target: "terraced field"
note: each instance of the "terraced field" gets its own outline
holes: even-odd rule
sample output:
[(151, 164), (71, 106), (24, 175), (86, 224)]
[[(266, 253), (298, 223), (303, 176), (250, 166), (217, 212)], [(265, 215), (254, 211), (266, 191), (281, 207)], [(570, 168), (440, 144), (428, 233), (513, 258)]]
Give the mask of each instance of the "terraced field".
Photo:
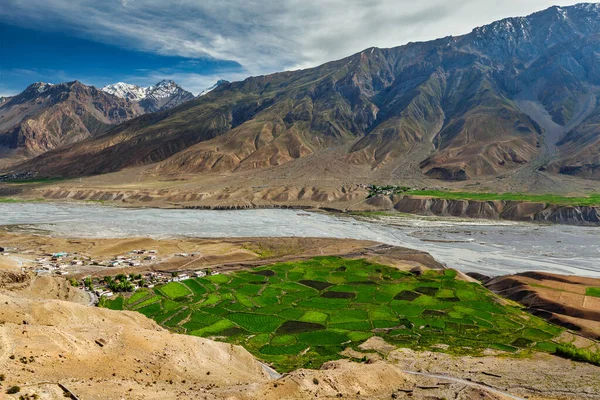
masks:
[(109, 308), (134, 310), (144, 314), (172, 331), (211, 338), (242, 345), (258, 357), (272, 364), (282, 372), (301, 367), (319, 367), (323, 362), (342, 357), (339, 353), (347, 347), (356, 347), (374, 335), (381, 336), (389, 343), (402, 347), (476, 355), (489, 348), (512, 353), (522, 353), (534, 350), (553, 352), (557, 348), (553, 340), (562, 330), (513, 306), (506, 305), (481, 285), (458, 280), (454, 270), (431, 271), (419, 276), (362, 260), (353, 260), (331, 257), (322, 257), (302, 262), (282, 263), (234, 273), (187, 280), (176, 284), (171, 283), (151, 290), (138, 291), (128, 299), (103, 300), (101, 305)]

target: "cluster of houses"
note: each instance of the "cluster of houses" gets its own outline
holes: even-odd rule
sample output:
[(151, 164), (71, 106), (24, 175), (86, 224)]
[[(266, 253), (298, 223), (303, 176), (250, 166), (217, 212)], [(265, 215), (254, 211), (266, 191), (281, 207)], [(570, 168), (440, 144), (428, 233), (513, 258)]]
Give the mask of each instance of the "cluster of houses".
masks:
[(60, 253), (49, 254), (35, 259), (35, 272), (40, 274), (47, 273), (54, 273), (58, 275), (67, 275), (68, 273), (67, 268), (75, 266), (92, 265), (96, 264), (96, 261), (84, 256), (74, 255), (70, 255), (64, 252), (58, 252)]
[[(63, 276), (74, 270), (79, 270), (83, 267), (88, 266), (115, 267), (136, 267), (155, 263), (158, 259), (157, 250), (143, 250), (133, 250), (124, 255), (116, 256), (109, 260), (97, 260), (87, 256), (75, 253), (60, 252), (42, 255), (35, 258), (33, 269), (37, 274), (54, 274)], [(134, 291), (142, 287), (152, 288), (156, 285), (183, 281), (194, 278), (200, 278), (210, 275), (218, 275), (219, 272), (208, 269), (182, 272), (148, 272), (144, 274), (130, 275), (122, 274), (120, 279), (131, 283), (126, 291)], [(96, 278), (92, 281), (87, 277), (81, 284), (81, 288), (88, 290), (99, 297), (111, 297), (115, 294), (104, 280)], [(7, 255), (19, 250), (0, 247), (0, 254)], [(198, 255), (194, 253), (179, 253), (174, 256), (183, 257), (192, 257)], [(76, 280), (70, 278), (74, 285)]]
[[(199, 270), (187, 273), (176, 274), (172, 273), (156, 272), (149, 272), (140, 276), (142, 277), (138, 281), (143, 282), (142, 287), (153, 288), (159, 284), (165, 284), (171, 282), (179, 282), (194, 278), (200, 278), (209, 275), (218, 275), (219, 272), (206, 269), (204, 270)], [(93, 290), (96, 295), (100, 297), (111, 297), (115, 294), (110, 289), (98, 282)], [(133, 284), (133, 291), (137, 290), (141, 287), (137, 284)], [(134, 281), (129, 275), (126, 279), (133, 282)]]
[(189, 273), (184, 273), (173, 277), (168, 281), (170, 282), (172, 281), (177, 282), (182, 281), (193, 278), (199, 278), (204, 277), (208, 275), (219, 275), (219, 271), (213, 271), (211, 272), (207, 270), (199, 270)]
[(49, 273), (53, 273), (57, 275), (69, 275), (68, 269), (74, 267), (93, 266), (116, 267), (136, 267), (145, 264), (154, 263), (157, 259), (157, 250), (134, 250), (123, 256), (117, 256), (110, 260), (94, 260), (89, 257), (76, 254), (71, 254), (64, 252), (49, 254), (36, 258), (34, 271), (40, 274)]
[(107, 263), (102, 264), (109, 267), (128, 267), (126, 266), (136, 267), (146, 263), (154, 263), (157, 259), (157, 250), (132, 250), (125, 256), (118, 256), (113, 259), (106, 262)]

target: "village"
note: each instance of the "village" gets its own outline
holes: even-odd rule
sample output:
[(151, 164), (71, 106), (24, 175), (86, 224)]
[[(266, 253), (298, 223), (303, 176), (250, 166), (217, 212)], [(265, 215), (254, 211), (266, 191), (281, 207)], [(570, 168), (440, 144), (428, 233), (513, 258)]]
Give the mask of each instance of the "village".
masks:
[[(165, 260), (159, 256), (157, 250), (132, 250), (123, 255), (118, 255), (108, 259), (100, 260), (78, 253), (61, 252), (44, 254), (36, 254), (31, 250), (21, 251), (17, 248), (6, 248), (0, 247), (0, 256), (7, 257), (20, 260), (22, 272), (28, 272), (37, 275), (50, 275), (61, 276), (67, 279), (72, 286), (82, 289), (88, 292), (92, 301), (97, 303), (99, 298), (109, 298), (121, 292), (134, 292), (141, 288), (152, 288), (156, 285), (219, 274), (219, 272), (206, 268), (193, 271), (176, 271), (170, 272), (150, 271), (150, 268)], [(165, 258), (194, 258), (200, 255), (196, 253), (177, 253)], [(148, 266), (148, 272), (123, 274), (122, 269), (136, 268), (135, 270), (143, 269)], [(91, 271), (95, 271), (94, 276), (90, 274), (81, 278), (82, 271)], [(119, 270), (118, 275), (110, 271)], [(99, 269), (104, 273), (98, 274)]]
[(158, 284), (165, 284), (171, 282), (179, 282), (194, 278), (200, 278), (209, 275), (219, 275), (219, 272), (206, 268), (198, 271), (180, 273), (176, 272), (167, 273), (161, 272), (149, 272), (142, 274), (120, 274), (113, 277), (107, 276), (102, 278), (94, 279), (88, 277), (84, 278), (81, 282), (73, 281), (72, 284), (90, 292), (99, 297), (111, 297), (121, 292), (134, 292), (141, 288), (153, 288)]

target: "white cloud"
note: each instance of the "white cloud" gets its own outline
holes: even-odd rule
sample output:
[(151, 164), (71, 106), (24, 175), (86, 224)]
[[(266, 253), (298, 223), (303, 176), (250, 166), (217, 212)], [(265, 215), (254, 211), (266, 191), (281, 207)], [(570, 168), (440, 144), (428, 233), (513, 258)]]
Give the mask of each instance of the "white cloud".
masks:
[[(246, 76), (282, 70), (313, 66), (349, 55), (371, 46), (392, 47), (412, 41), (419, 41), (466, 33), (473, 28), (504, 17), (524, 15), (553, 5), (557, 0), (436, 0), (288, 0), (270, 1), (248, 0), (177, 0), (166, 2), (162, 0), (47, 0), (3, 0), (0, 19), (23, 26), (44, 29), (68, 30), (76, 35), (137, 50), (188, 57), (207, 57), (236, 61), (244, 67)], [(221, 77), (232, 79), (243, 77), (237, 72)], [(579, 1), (560, 1), (561, 5), (575, 4)], [(216, 77), (194, 77), (209, 80)]]

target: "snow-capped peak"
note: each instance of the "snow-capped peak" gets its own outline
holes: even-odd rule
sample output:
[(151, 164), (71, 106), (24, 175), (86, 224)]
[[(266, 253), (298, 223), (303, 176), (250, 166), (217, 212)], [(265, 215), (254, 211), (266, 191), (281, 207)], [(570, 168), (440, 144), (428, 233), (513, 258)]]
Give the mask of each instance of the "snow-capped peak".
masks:
[(147, 89), (135, 85), (122, 82), (117, 83), (105, 86), (101, 90), (105, 92), (113, 95), (118, 97), (128, 99), (134, 101), (139, 101), (144, 99), (147, 95)]
[(210, 87), (205, 89), (197, 95), (199, 96), (197, 97), (203, 96), (217, 88), (222, 85), (230, 83), (229, 81), (225, 80), (218, 80), (215, 84)]
[(28, 87), (28, 89), (38, 91), (36, 92), (40, 94), (46, 91), (51, 87), (54, 85), (51, 83), (39, 82), (35, 82)]
[(155, 85), (151, 86), (146, 89), (146, 97), (152, 97), (158, 99), (166, 98), (177, 94), (184, 91), (178, 84), (171, 80), (162, 80)]
[(138, 102), (150, 97), (156, 99), (164, 99), (176, 95), (188, 93), (178, 85), (178, 84), (171, 80), (162, 80), (155, 85), (144, 88), (136, 85), (120, 82), (106, 86), (102, 88), (103, 91), (121, 98), (125, 98), (134, 101)]

